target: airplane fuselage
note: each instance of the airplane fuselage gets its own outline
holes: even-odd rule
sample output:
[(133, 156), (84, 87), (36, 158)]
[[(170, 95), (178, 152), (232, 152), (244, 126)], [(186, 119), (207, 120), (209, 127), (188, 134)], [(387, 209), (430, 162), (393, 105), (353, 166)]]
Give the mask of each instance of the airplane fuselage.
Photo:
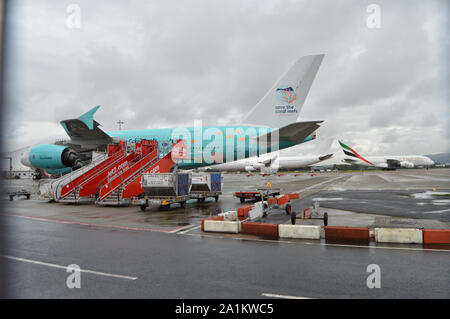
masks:
[[(354, 163), (356, 164), (369, 167), (373, 167), (373, 166), (381, 168), (387, 168), (386, 165), (388, 165), (389, 161), (394, 161), (399, 163), (398, 167), (410, 168), (420, 166), (429, 166), (434, 165), (434, 162), (429, 158), (425, 156), (419, 155), (407, 155), (403, 156), (368, 156), (364, 157), (369, 163), (359, 159), (351, 159), (357, 162)], [(373, 165), (369, 164), (372, 163)]]
[[(235, 127), (225, 126), (220, 126), (216, 127), (204, 127), (200, 129), (190, 128), (169, 128), (138, 130), (114, 131), (106, 132), (110, 137), (125, 140), (129, 142), (133, 142), (143, 139), (155, 139), (159, 144), (161, 153), (166, 153), (177, 139), (181, 139), (186, 143), (189, 153), (188, 159), (181, 161), (178, 166), (183, 169), (194, 168), (220, 163), (224, 163), (231, 162), (271, 152), (278, 149), (284, 149), (295, 145), (298, 143), (283, 141), (272, 144), (274, 146), (264, 144), (261, 146), (257, 139), (251, 138), (253, 136), (260, 136), (271, 132), (271, 128), (250, 126), (239, 126)], [(306, 142), (315, 138), (310, 134), (302, 142)]]

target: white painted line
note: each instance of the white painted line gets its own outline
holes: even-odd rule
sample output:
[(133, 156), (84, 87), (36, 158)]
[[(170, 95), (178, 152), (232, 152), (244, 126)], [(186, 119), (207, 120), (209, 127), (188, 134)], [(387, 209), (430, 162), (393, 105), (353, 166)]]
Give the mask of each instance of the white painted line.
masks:
[(324, 181), (310, 186), (294, 192), (296, 193), (300, 193), (305, 191), (322, 185), (328, 183), (330, 183), (336, 180), (341, 179), (347, 176), (340, 176), (333, 178), (334, 179)]
[(182, 231), (193, 227), (195, 225), (189, 224), (184, 226), (183, 226), (170, 231), (167, 233), (177, 233)]
[(316, 298), (304, 297), (294, 296), (284, 295), (276, 294), (266, 293), (262, 293), (261, 296), (266, 297), (276, 298), (285, 299), (314, 299)]
[(201, 227), (201, 225), (197, 225), (199, 226), (192, 227), (186, 230), (180, 232), (180, 234), (186, 234), (186, 233), (199, 228)]
[[(12, 256), (4, 255), (2, 257), (13, 260), (18, 261), (45, 266), (50, 267), (67, 270), (67, 266), (65, 266), (49, 263), (33, 260), (22, 258)], [(134, 277), (122, 275), (108, 273), (89, 270), (84, 269), (80, 269), (80, 272), (83, 272), (98, 275), (117, 278), (124, 279), (132, 280), (136, 280), (137, 278), (138, 277)]]
[(276, 240), (261, 239), (253, 238), (248, 238), (228, 236), (227, 237), (223, 236), (218, 236), (202, 234), (195, 234), (185, 233), (184, 235), (190, 236), (203, 237), (214, 238), (229, 239), (245, 241), (270, 242), (282, 244), (287, 244), (310, 245), (332, 246), (337, 247), (359, 248), (372, 249), (376, 249), (399, 250), (426, 251), (441, 252), (450, 252), (450, 250), (446, 249), (441, 249), (419, 248), (398, 247), (376, 246), (368, 246), (354, 245), (338, 244), (320, 243), (316, 243), (300, 241)]
[(306, 242), (301, 244), (310, 245), (317, 245), (328, 246), (345, 247), (356, 248), (377, 249), (400, 250), (404, 250), (423, 251), (427, 251), (446, 252), (450, 252), (450, 250), (446, 249), (439, 249), (419, 248), (398, 247), (378, 246), (368, 246), (354, 245), (338, 244), (318, 243), (317, 243)]

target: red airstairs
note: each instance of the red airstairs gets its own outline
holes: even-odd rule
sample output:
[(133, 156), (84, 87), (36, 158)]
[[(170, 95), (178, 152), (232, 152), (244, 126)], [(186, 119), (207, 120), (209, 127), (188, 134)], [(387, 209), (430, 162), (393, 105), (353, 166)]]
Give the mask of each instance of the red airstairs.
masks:
[(134, 151), (127, 155), (127, 143), (123, 141), (108, 145), (108, 152), (93, 159), (92, 163), (49, 183), (41, 186), (40, 191), (41, 198), (45, 198), (62, 202), (75, 203), (81, 200), (95, 201), (99, 204), (119, 204), (128, 201), (144, 192), (141, 183), (143, 173), (168, 173), (175, 163), (172, 159), (186, 159), (187, 149), (185, 143), (179, 140), (171, 146), (173, 150), (160, 159), (158, 144), (155, 140), (142, 140), (134, 144)]
[[(123, 160), (127, 157), (126, 150), (126, 142), (121, 141), (117, 144), (108, 144), (107, 155), (104, 160), (93, 163), (81, 174), (74, 174), (76, 171), (65, 178), (62, 178), (56, 185), (56, 190), (55, 199), (62, 202), (73, 202), (79, 199), (80, 190), (98, 177), (104, 174), (112, 168), (123, 162)], [(74, 175), (76, 176), (69, 176)]]
[[(142, 187), (142, 177), (144, 173), (166, 173), (170, 171), (174, 164), (171, 151), (162, 158), (160, 158), (156, 149), (156, 156), (151, 152), (143, 156), (141, 160), (135, 163), (126, 171), (121, 174), (115, 175), (99, 182), (96, 193), (97, 197), (97, 204), (102, 205), (116, 205), (130, 202), (132, 198), (141, 194), (145, 191)], [(173, 148), (177, 147), (175, 144)]]
[[(93, 168), (65, 185), (60, 193), (58, 200), (62, 202), (77, 202), (80, 200), (96, 200), (100, 189), (105, 184), (109, 185), (112, 181), (125, 180), (127, 181), (135, 175), (140, 169), (144, 169), (153, 163), (159, 161), (158, 143), (153, 140), (141, 140), (140, 142), (136, 142), (134, 152), (127, 154), (125, 153), (126, 147), (126, 143), (121, 149), (117, 149), (115, 153), (112, 149), (113, 154), (106, 160)], [(115, 183), (111, 186), (116, 187)]]

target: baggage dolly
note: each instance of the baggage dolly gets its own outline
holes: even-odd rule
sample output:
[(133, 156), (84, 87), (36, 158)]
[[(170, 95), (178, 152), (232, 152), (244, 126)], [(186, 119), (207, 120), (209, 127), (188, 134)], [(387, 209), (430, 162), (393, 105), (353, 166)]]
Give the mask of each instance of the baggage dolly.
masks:
[(311, 217), (313, 216), (313, 212), (311, 212), (311, 208), (307, 207), (309, 208), (305, 208), (302, 215), (301, 216), (297, 216), (297, 213), (293, 212), (290, 213), (291, 220), (291, 224), (294, 225), (296, 224), (296, 220), (298, 219), (307, 220), (305, 219), (312, 220), (323, 220), (324, 226), (327, 226), (328, 224), (328, 213), (326, 212), (324, 212), (323, 217)]

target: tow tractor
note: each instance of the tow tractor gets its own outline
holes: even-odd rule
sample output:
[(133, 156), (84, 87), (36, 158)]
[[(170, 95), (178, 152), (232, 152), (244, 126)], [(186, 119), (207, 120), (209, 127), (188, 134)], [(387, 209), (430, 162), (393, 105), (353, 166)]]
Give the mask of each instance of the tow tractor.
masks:
[(278, 195), (280, 195), (280, 189), (278, 188), (271, 188), (265, 187), (267, 188), (258, 188), (257, 190), (253, 191), (239, 191), (234, 193), (233, 196), (239, 198), (241, 203), (244, 203), (246, 199), (259, 201), (263, 200), (267, 200), (268, 197), (274, 197)]

